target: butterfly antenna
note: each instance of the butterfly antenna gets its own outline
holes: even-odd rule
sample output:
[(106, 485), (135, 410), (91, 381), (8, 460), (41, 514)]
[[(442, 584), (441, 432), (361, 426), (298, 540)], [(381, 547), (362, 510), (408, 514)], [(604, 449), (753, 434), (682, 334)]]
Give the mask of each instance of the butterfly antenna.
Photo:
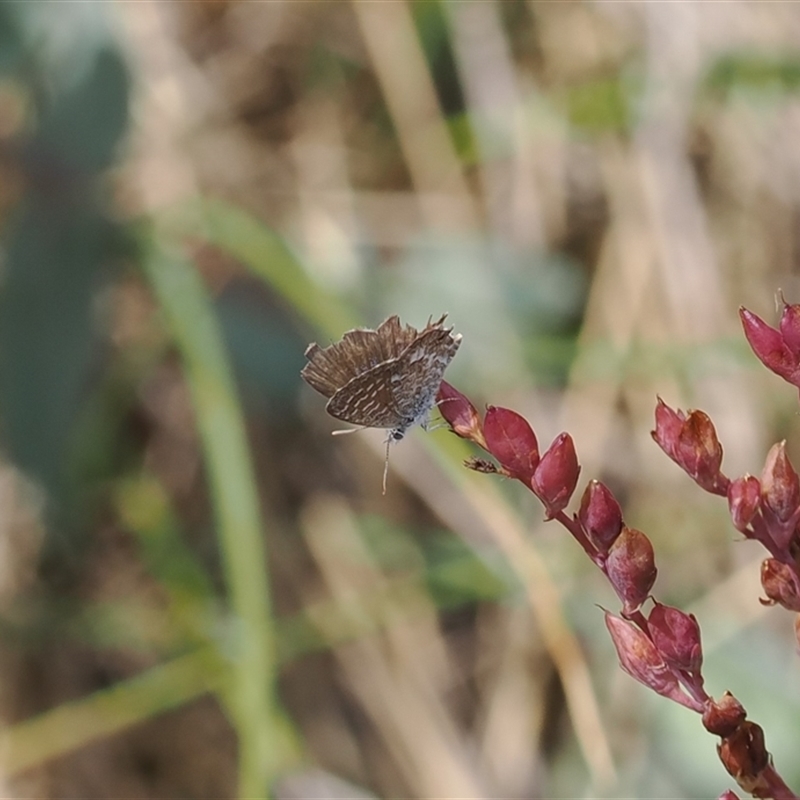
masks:
[(383, 485), (382, 494), (385, 495), (386, 493), (388, 472), (389, 460), (389, 450), (391, 443), (392, 439), (390, 435), (386, 442), (386, 450), (385, 463), (383, 475)]

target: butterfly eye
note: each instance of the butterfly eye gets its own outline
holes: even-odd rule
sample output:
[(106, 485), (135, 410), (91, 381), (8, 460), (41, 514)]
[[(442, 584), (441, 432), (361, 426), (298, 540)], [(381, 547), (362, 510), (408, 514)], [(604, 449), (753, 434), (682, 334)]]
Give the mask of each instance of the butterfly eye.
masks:
[(404, 436), (404, 432), (399, 430), (396, 430), (391, 433), (391, 437), (394, 441), (398, 441), (402, 440)]

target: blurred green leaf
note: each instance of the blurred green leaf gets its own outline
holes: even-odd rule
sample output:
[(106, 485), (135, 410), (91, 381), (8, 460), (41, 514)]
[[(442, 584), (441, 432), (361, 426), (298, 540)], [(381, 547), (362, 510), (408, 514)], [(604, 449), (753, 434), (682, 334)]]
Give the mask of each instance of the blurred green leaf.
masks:
[(566, 104), (567, 116), (572, 125), (591, 134), (595, 134), (608, 131), (617, 132), (625, 132), (630, 128), (631, 120), (629, 90), (620, 76), (616, 76), (587, 81), (568, 88), (564, 99)]
[(424, 534), (418, 542), (410, 531), (379, 516), (370, 515), (360, 518), (362, 535), (372, 555), (385, 573), (420, 574), (436, 606), (442, 609), (449, 609), (484, 600), (495, 601), (505, 598), (518, 586), (518, 581), (503, 559), (496, 559), (500, 572), (491, 569), (459, 538), (449, 531), (439, 530)]
[(315, 43), (310, 52), (304, 77), (306, 85), (309, 89), (316, 89), (331, 93), (337, 91), (343, 91), (346, 87), (346, 80), (352, 78), (362, 67), (354, 61), (348, 59), (340, 53), (333, 51), (319, 43)]
[(137, 478), (122, 482), (117, 488), (117, 507), (122, 523), (135, 532), (140, 545), (142, 556), (151, 574), (163, 584), (174, 602), (195, 603), (215, 598), (215, 593), (211, 581), (181, 537), (178, 521), (172, 509), (166, 492), (152, 475), (142, 474)]
[(11, 71), (19, 64), (23, 51), (23, 39), (16, 15), (15, 4), (7, 3), (0, 3), (0, 71)]
[(48, 157), (56, 159), (71, 167), (89, 172), (99, 171), (109, 166), (127, 125), (129, 93), (129, 80), (125, 66), (119, 54), (108, 48), (98, 52), (91, 67), (74, 87), (54, 99), (52, 103), (41, 111), (39, 129), (33, 145), (34, 153), (41, 148)]
[(712, 91), (727, 93), (736, 88), (744, 88), (761, 92), (777, 89), (784, 92), (796, 92), (800, 86), (800, 53), (789, 53), (781, 56), (769, 53), (739, 52), (726, 54), (717, 60), (708, 71), (705, 81), (705, 86)]
[(450, 31), (439, 0), (415, 0), (411, 7), (420, 41), (432, 76), (439, 101), (446, 116), (464, 111), (465, 105), (458, 72), (450, 43)]
[(441, 608), (454, 608), (464, 604), (482, 601), (496, 601), (508, 597), (520, 586), (519, 580), (507, 563), (501, 558), (492, 559), (492, 568), (482, 561), (462, 540), (451, 534), (442, 534), (425, 543), (424, 555), (427, 563), (426, 576), (427, 585), (436, 605)]
[(361, 535), (371, 554), (376, 560), (381, 569), (387, 572), (421, 572), (424, 566), (419, 545), (408, 529), (400, 525), (394, 524), (385, 517), (377, 515), (365, 515), (359, 519)]
[(242, 209), (215, 199), (201, 199), (184, 205), (174, 210), (164, 222), (179, 236), (205, 236), (210, 243), (237, 259), (281, 297), (293, 311), (322, 333), (336, 339), (340, 338), (343, 331), (353, 327), (358, 322), (345, 305), (323, 290), (310, 278), (300, 259), (280, 235)]
[(244, 421), (217, 318), (207, 290), (193, 264), (177, 248), (163, 245), (160, 238), (143, 236), (144, 266), (180, 352), (203, 448), (230, 604), (237, 625), (230, 625), (231, 679), (224, 696), (239, 736), (239, 796), (262, 796), (276, 763), (271, 759), (281, 743), (276, 739), (274, 691), (276, 659), (269, 584), (261, 516)]
[(476, 166), (479, 162), (480, 155), (477, 146), (469, 115), (467, 112), (458, 112), (447, 117), (446, 122), (457, 153), (464, 166)]
[(170, 709), (176, 708), (204, 693), (224, 685), (227, 666), (213, 648), (203, 648), (164, 665), (157, 666), (101, 692), (70, 702), (14, 726), (6, 733), (6, 766), (7, 774), (17, 774), (144, 720)]
[(5, 241), (6, 253), (5, 278), (0, 299), (0, 403), (3, 411), (4, 441), (16, 463), (43, 483), (57, 501), (64, 500), (65, 458), (72, 426), (76, 417), (91, 358), (93, 330), (91, 304), (101, 268), (106, 263), (113, 238), (112, 227), (88, 208), (50, 207), (43, 198), (30, 203), (10, 226)]
[(297, 391), (301, 380), (298, 366), (304, 363), (303, 355), (307, 342), (296, 333), (294, 321), (271, 301), (269, 293), (252, 279), (231, 282), (216, 300), (215, 304), (225, 336), (226, 344), (246, 401), (256, 401), (259, 405), (257, 411), (281, 415), (284, 420), (287, 414), (294, 414)]

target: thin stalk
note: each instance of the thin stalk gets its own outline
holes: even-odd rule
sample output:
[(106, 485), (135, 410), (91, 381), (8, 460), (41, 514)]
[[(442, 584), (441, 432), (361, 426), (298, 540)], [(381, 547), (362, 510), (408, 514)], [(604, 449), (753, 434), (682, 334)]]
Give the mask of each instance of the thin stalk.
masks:
[(183, 362), (205, 458), (223, 564), (235, 625), (231, 653), (231, 676), (225, 696), (238, 735), (239, 751), (239, 796), (243, 798), (265, 797), (275, 760), (276, 740), (273, 707), (275, 668), (275, 649), (266, 558), (256, 486), (243, 418), (221, 333), (207, 292), (195, 268), (179, 252), (170, 252), (151, 241), (147, 245), (144, 268), (160, 303)]

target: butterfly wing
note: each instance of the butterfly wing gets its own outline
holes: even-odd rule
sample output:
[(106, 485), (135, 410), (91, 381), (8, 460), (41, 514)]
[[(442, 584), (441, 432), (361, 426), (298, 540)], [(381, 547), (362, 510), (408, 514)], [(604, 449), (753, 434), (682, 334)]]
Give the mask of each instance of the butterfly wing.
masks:
[(330, 399), (325, 409), (334, 417), (360, 426), (405, 430), (429, 412), (445, 370), (459, 347), (462, 338), (442, 328), (446, 315), (435, 322), (429, 321), (422, 332), (401, 323), (396, 315), (388, 318), (375, 330), (354, 330), (346, 332), (341, 341), (323, 349), (314, 343), (305, 351), (309, 362), (300, 373), (313, 388)]
[(385, 320), (376, 330), (356, 329), (346, 332), (340, 341), (322, 349), (315, 343), (308, 347), (305, 354), (309, 361), (301, 371), (301, 376), (315, 389), (326, 397), (331, 397), (350, 382), (378, 365), (397, 358), (420, 335), (413, 327), (401, 324), (398, 316), (394, 315)]
[(454, 357), (461, 343), (461, 335), (453, 336), (451, 330), (429, 325), (397, 360), (392, 381), (392, 405), (406, 427), (430, 411), (447, 367)]
[(374, 367), (359, 375), (333, 394), (326, 407), (327, 413), (341, 420), (366, 427), (385, 428), (393, 428), (397, 426), (399, 419), (393, 400), (393, 379), (397, 366), (397, 359), (392, 359)]

